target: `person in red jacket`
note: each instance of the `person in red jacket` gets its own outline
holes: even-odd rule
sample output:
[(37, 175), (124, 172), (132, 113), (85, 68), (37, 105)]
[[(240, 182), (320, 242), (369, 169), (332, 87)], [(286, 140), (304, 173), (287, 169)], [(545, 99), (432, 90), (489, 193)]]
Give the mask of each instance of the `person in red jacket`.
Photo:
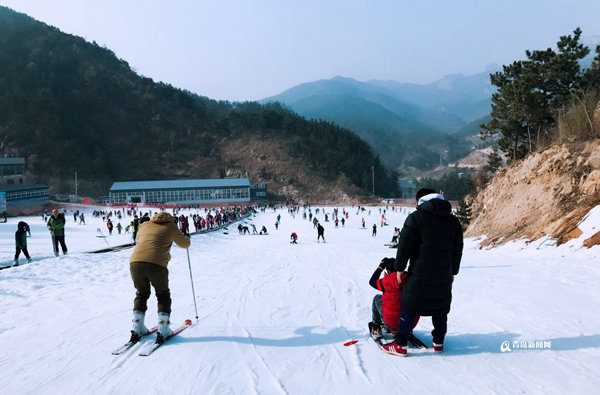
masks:
[[(407, 273), (403, 271), (400, 276), (400, 283), (394, 268), (395, 258), (384, 258), (380, 263), (370, 279), (369, 284), (374, 288), (383, 293), (374, 296), (372, 306), (372, 320), (369, 324), (370, 331), (372, 336), (377, 339), (382, 337), (382, 327), (388, 332), (394, 333), (397, 331), (400, 314), (402, 290), (406, 281)], [(418, 323), (419, 317), (416, 317), (413, 327)], [(382, 272), (385, 272), (384, 276), (380, 278)]]

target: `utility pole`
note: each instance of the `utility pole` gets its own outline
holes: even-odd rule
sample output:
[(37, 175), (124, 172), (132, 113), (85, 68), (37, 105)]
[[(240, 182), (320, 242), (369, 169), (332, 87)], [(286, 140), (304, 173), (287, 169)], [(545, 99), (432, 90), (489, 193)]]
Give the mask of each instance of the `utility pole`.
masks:
[(372, 198), (374, 198), (374, 166), (372, 166)]
[(77, 185), (77, 172), (75, 172), (75, 197), (77, 200), (77, 192), (78, 194)]

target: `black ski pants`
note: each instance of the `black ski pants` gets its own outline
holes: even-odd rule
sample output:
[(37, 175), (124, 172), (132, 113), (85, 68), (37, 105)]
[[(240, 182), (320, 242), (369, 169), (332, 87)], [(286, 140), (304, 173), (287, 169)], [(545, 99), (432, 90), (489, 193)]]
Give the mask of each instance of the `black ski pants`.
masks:
[[(406, 346), (408, 341), (408, 337), (412, 331), (417, 314), (410, 308), (406, 304), (402, 304), (401, 309), (401, 313), (399, 321), (398, 330), (395, 336), (395, 343), (402, 346)], [(447, 314), (432, 315), (432, 321), (434, 328), (431, 333), (433, 337), (433, 342), (437, 344), (443, 344), (447, 329)]]
[(23, 252), (24, 256), (28, 259), (30, 259), (30, 255), (29, 254), (26, 246), (16, 246), (16, 251), (14, 260), (17, 261), (20, 255), (21, 251)]
[(65, 236), (63, 235), (61, 236), (53, 236), (53, 247), (55, 255), (58, 255), (58, 246), (60, 242), (60, 244), (63, 254), (67, 254), (67, 247), (65, 243)]

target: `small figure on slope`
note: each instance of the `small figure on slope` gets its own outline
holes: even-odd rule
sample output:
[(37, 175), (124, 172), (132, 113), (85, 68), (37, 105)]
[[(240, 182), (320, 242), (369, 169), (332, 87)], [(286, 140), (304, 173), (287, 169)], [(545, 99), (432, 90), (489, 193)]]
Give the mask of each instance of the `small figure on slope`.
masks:
[(292, 232), (291, 237), (290, 235), (291, 243), (293, 244), (297, 244), (298, 234), (297, 236), (296, 232)]
[(22, 251), (26, 258), (28, 262), (31, 262), (31, 258), (28, 252), (27, 247), (27, 232), (31, 236), (28, 224), (22, 221), (18, 223), (17, 231), (15, 233), (15, 243), (16, 249), (14, 261), (14, 266), (18, 266), (18, 261), (21, 251)]
[(317, 242), (319, 242), (319, 239), (322, 238), (323, 240), (323, 242), (325, 242), (324, 235), (324, 228), (319, 222), (317, 225), (317, 229), (318, 235)]
[(137, 234), (139, 230), (140, 221), (139, 220), (137, 215), (134, 215), (134, 219), (132, 220), (130, 224), (132, 231), (133, 244), (135, 245), (137, 241)]
[(60, 244), (64, 255), (68, 254), (67, 253), (67, 247), (65, 241), (65, 235), (64, 231), (65, 223), (65, 219), (64, 214), (60, 213), (56, 208), (52, 212), (52, 216), (48, 219), (47, 226), (51, 234), (53, 243), (53, 248), (55, 256), (59, 256), (58, 249), (59, 242)]
[(393, 244), (397, 243), (400, 232), (399, 228), (395, 227), (394, 229), (393, 236), (391, 242), (391, 244)]

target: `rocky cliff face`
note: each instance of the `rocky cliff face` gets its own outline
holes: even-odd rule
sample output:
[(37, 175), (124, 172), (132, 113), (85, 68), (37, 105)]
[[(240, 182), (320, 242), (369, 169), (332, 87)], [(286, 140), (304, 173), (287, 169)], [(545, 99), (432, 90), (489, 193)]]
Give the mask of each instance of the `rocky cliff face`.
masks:
[(220, 150), (221, 159), (227, 164), (226, 177), (249, 177), (254, 181), (267, 183), (269, 192), (273, 194), (279, 199), (289, 199), (300, 204), (307, 203), (325, 202), (339, 204), (347, 204), (351, 203), (364, 194), (343, 174), (334, 180), (328, 180), (317, 173), (309, 174), (307, 164), (300, 159), (290, 157), (282, 143), (272, 140), (264, 140), (252, 136), (242, 139), (233, 139), (223, 143)]
[[(544, 236), (555, 238), (558, 245), (581, 235), (577, 225), (592, 208), (600, 204), (600, 139), (583, 144), (575, 145), (557, 145), (535, 154), (498, 172), (488, 186), (478, 194), (472, 202), (472, 221), (465, 234), (467, 237), (484, 235), (488, 236), (481, 246), (496, 245), (508, 241), (524, 237), (532, 241)], [(587, 247), (600, 243), (600, 232), (584, 242)]]

